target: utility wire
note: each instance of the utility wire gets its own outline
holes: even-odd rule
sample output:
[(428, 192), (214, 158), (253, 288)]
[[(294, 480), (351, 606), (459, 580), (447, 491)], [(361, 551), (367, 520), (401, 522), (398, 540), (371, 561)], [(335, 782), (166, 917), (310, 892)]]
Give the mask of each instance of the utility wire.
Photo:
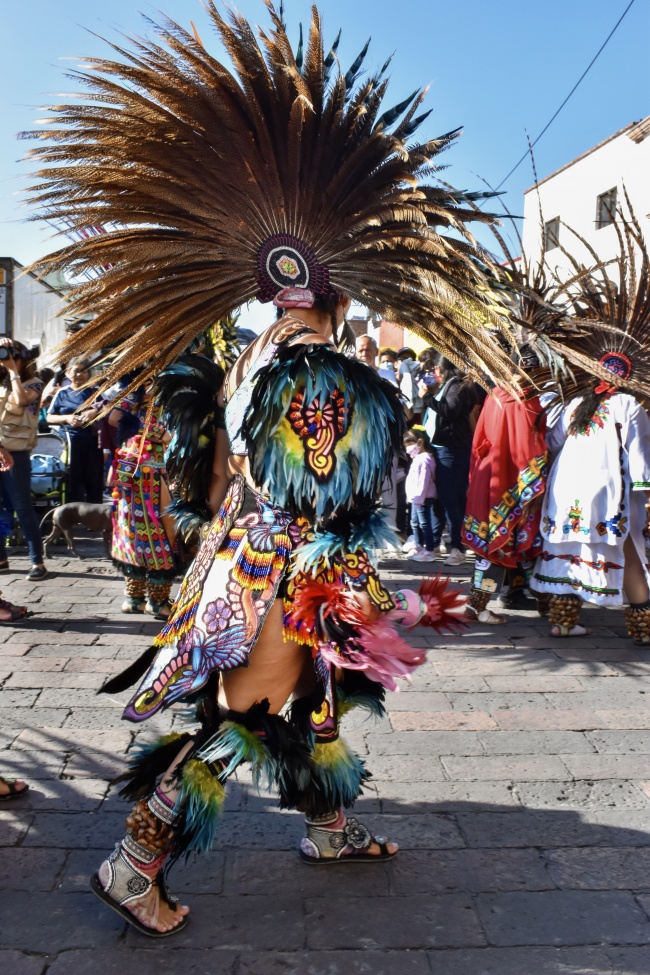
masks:
[(530, 151), (537, 143), (545, 133), (575, 92), (608, 43), (627, 14), (636, 0), (630, 0), (628, 5), (591, 61), (574, 86), (549, 121), (542, 130), (516, 164), (498, 185), (495, 191), (500, 189), (503, 185), (518, 168), (524, 160), (528, 158)]

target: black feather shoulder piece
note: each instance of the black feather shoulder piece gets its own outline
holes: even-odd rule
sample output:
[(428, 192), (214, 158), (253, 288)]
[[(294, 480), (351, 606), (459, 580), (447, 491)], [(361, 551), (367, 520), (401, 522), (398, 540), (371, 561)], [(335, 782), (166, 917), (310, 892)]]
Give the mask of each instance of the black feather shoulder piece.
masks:
[(225, 376), (223, 368), (204, 356), (197, 354), (184, 354), (157, 376), (155, 383), (155, 402), (163, 411), (165, 423), (172, 437), (166, 456), (166, 466), (175, 498), (171, 508), (181, 532), (185, 533), (195, 526), (196, 520), (205, 521), (212, 517), (206, 505), (210, 484), (217, 428), (223, 424), (223, 409), (217, 405), (217, 397)]

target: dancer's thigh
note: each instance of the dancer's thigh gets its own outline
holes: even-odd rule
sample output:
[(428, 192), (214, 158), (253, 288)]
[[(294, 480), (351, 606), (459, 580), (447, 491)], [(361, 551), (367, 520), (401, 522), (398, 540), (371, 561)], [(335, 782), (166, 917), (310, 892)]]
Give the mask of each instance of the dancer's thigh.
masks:
[(306, 674), (310, 671), (313, 676), (313, 667), (309, 648), (295, 642), (284, 640), (282, 626), (283, 613), (282, 600), (278, 598), (271, 607), (257, 642), (250, 656), (249, 665), (223, 674), (219, 701), (233, 711), (246, 711), (255, 703), (268, 698), (271, 713), (278, 713), (298, 687), (303, 687)]

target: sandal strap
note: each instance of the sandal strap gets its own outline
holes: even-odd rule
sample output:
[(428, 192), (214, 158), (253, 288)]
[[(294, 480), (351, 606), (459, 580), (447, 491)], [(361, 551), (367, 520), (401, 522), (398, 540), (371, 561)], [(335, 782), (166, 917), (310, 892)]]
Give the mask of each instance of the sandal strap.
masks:
[(487, 625), (501, 625), (507, 623), (508, 617), (493, 613), (490, 609), (485, 609), (478, 614), (477, 619), (478, 621)]
[(179, 903), (179, 899), (175, 897), (169, 892), (163, 870), (161, 870), (155, 882), (159, 888), (161, 897), (171, 910), (176, 911)]
[(0, 782), (6, 786), (9, 791), (9, 795), (19, 795), (22, 793), (27, 791), (27, 787), (21, 790), (17, 789), (16, 784), (18, 780), (14, 779), (7, 779), (0, 775)]

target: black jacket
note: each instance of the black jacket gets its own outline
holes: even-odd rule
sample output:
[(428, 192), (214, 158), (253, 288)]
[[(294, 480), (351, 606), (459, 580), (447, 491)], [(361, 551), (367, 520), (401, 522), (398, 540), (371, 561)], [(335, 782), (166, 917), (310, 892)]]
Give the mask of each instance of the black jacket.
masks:
[(436, 429), (432, 444), (453, 449), (467, 449), (471, 448), (472, 436), (469, 421), (469, 415), (478, 401), (472, 384), (459, 377), (451, 377), (440, 400), (435, 399), (438, 390), (432, 390), (423, 397), (424, 406), (437, 413)]

